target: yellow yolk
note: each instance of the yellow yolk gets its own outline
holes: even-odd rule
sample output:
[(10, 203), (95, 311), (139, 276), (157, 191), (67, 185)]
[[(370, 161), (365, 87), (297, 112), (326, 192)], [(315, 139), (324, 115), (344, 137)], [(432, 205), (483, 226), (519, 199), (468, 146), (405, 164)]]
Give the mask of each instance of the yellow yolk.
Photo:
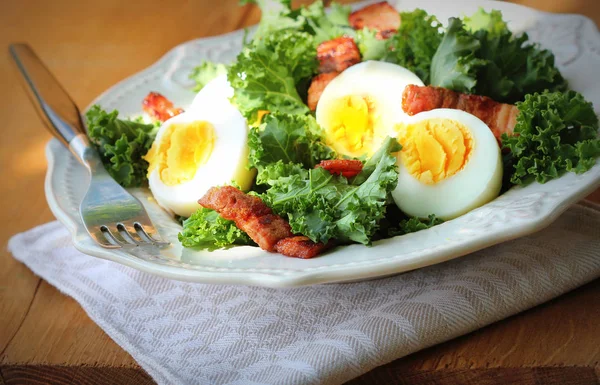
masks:
[(160, 178), (165, 185), (174, 186), (192, 180), (198, 168), (207, 162), (214, 148), (215, 134), (214, 127), (206, 121), (196, 121), (188, 123), (172, 123), (163, 134), (159, 142), (155, 141), (150, 150), (144, 158), (149, 163), (148, 176), (153, 170), (158, 169)]
[(377, 149), (373, 149), (373, 141), (378, 118), (375, 109), (375, 105), (369, 97), (364, 97), (353, 95), (340, 98), (334, 102), (328, 115), (326, 138), (329, 145), (339, 153), (352, 156), (370, 155)]
[(434, 118), (415, 123), (398, 125), (398, 140), (403, 147), (399, 155), (408, 172), (421, 182), (427, 184), (435, 184), (455, 174), (463, 168), (467, 163), (473, 148), (473, 141), (469, 131), (464, 125), (454, 120), (438, 118)]
[(270, 111), (266, 110), (259, 110), (257, 113), (257, 117), (256, 121), (252, 124), (250, 126), (254, 127), (258, 127), (261, 123), (264, 116), (268, 114), (269, 114)]

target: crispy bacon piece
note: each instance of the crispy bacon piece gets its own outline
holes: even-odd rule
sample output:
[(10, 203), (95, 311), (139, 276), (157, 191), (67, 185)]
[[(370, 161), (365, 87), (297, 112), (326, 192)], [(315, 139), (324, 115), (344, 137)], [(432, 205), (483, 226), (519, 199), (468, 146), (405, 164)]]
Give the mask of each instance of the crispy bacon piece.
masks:
[(332, 246), (332, 241), (326, 244), (322, 243), (316, 243), (305, 236), (292, 236), (294, 237), (285, 238), (279, 241), (275, 246), (275, 250), (280, 253), (287, 256), (305, 259), (313, 258), (325, 250)]
[(353, 177), (362, 171), (363, 166), (362, 162), (358, 160), (337, 159), (335, 160), (323, 160), (317, 165), (314, 167), (316, 168), (320, 167), (325, 169), (332, 174), (341, 175), (347, 178)]
[(347, 68), (361, 61), (360, 51), (352, 38), (346, 36), (342, 36), (335, 39), (323, 42), (317, 48), (317, 58), (320, 64), (319, 68), (319, 72), (323, 73), (334, 72), (341, 72)]
[(312, 79), (310, 86), (308, 90), (308, 95), (307, 104), (311, 111), (315, 111), (319, 100), (323, 92), (326, 87), (335, 77), (339, 75), (339, 72), (331, 72), (327, 73), (323, 73), (316, 76)]
[(167, 120), (172, 117), (184, 112), (183, 109), (174, 107), (173, 103), (161, 94), (154, 92), (150, 92), (144, 99), (142, 103), (143, 110), (150, 116), (152, 120), (157, 121), (163, 122)]
[(302, 236), (293, 236), (288, 222), (274, 213), (260, 198), (248, 195), (236, 188), (231, 186), (212, 187), (198, 202), (204, 207), (217, 211), (223, 218), (234, 221), (237, 227), (245, 232), (263, 249), (271, 252), (275, 251), (288, 256), (300, 258), (312, 258), (330, 246), (320, 243), (314, 243), (309, 238)]
[(440, 108), (449, 108), (462, 110), (476, 116), (489, 126), (496, 139), (501, 143), (501, 137), (503, 133), (510, 135), (513, 133), (518, 113), (517, 107), (513, 105), (500, 103), (484, 96), (472, 95), (458, 93), (451, 90), (439, 87), (408, 85), (403, 92), (402, 108), (408, 115), (414, 115), (420, 112)]
[(365, 7), (350, 14), (349, 18), (349, 22), (353, 28), (357, 30), (362, 29), (365, 27), (378, 31), (377, 38), (382, 40), (390, 37), (400, 27), (401, 21), (400, 15), (398, 11), (386, 1), (382, 1)]
[(276, 243), (282, 239), (293, 236), (290, 226), (287, 221), (272, 212), (272, 210), (258, 197), (248, 195), (236, 188), (231, 186), (226, 186), (222, 187), (213, 187), (197, 202), (204, 207), (212, 209), (218, 212), (223, 218), (234, 221), (237, 227), (245, 232), (263, 249), (274, 252)]

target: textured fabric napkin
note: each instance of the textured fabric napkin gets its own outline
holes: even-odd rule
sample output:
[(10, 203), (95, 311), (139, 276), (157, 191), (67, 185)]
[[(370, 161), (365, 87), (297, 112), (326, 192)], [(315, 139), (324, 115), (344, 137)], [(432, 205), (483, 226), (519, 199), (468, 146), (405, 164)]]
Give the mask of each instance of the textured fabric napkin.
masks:
[(13, 237), (8, 244), (12, 253), (41, 277), (78, 301), (93, 320), (117, 343), (130, 353), (149, 374), (160, 384), (340, 384), (376, 367), (413, 352), (472, 331), (546, 301), (600, 276), (600, 206), (576, 205), (566, 212), (553, 225), (537, 234), (499, 245), (452, 261), (388, 278), (357, 283), (324, 285), (286, 290), (239, 286), (226, 286), (186, 283), (160, 278), (111, 262), (85, 255), (75, 250), (66, 229), (58, 222), (49, 223)]

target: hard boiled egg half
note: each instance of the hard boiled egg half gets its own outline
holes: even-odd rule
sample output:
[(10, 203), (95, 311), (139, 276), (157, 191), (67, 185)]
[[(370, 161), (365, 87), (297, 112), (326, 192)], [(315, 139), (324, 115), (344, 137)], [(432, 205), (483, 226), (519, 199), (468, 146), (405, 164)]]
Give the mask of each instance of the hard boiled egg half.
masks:
[(399, 208), (408, 215), (424, 218), (431, 214), (445, 220), (455, 218), (496, 198), (501, 188), (503, 171), (500, 149), (494, 136), (488, 126), (475, 116), (459, 110), (449, 109), (436, 109), (415, 115), (396, 126), (398, 142), (404, 147), (398, 154), (399, 177), (397, 187), (391, 194)]
[(189, 110), (166, 121), (160, 128), (150, 150), (144, 158), (149, 163), (148, 174), (149, 186), (157, 202), (164, 208), (180, 216), (188, 217), (201, 206), (196, 202), (209, 188), (234, 182), (244, 190), (250, 189), (254, 173), (246, 168), (248, 152), (247, 140), (248, 128), (246, 121), (239, 111), (231, 105), (227, 97), (229, 84), (218, 78), (201, 90)]
[(317, 121), (324, 129), (326, 143), (340, 154), (355, 157), (370, 156), (377, 151), (385, 138), (393, 133), (393, 129), (396, 123), (408, 117), (402, 110), (402, 94), (405, 87), (410, 84), (423, 85), (422, 81), (415, 74), (403, 67), (390, 63), (375, 61), (366, 61), (348, 68), (329, 83), (323, 92), (317, 105), (316, 114)]

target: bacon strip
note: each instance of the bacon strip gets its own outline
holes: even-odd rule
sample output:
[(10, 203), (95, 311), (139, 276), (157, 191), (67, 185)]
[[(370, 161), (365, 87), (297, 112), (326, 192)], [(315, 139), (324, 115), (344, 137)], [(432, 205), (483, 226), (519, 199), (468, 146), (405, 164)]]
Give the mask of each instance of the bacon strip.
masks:
[(173, 103), (161, 94), (154, 92), (150, 92), (144, 99), (142, 103), (143, 110), (150, 116), (153, 121), (158, 121), (163, 122), (167, 120), (172, 117), (184, 112), (183, 109), (174, 107)]
[(314, 167), (316, 168), (320, 167), (325, 169), (332, 174), (341, 175), (347, 178), (353, 177), (362, 171), (363, 163), (359, 160), (355, 160), (338, 159), (334, 160), (324, 160)]
[(400, 26), (401, 20), (399, 12), (385, 0), (365, 7), (354, 12), (349, 17), (349, 22), (355, 30), (363, 29), (365, 27), (378, 31), (377, 38), (381, 40), (389, 38), (392, 34), (396, 32)]
[(295, 237), (285, 238), (279, 241), (275, 246), (275, 250), (280, 253), (287, 256), (305, 259), (313, 258), (325, 250), (331, 247), (332, 243), (330, 242), (326, 244), (322, 243), (316, 243), (305, 236), (293, 236)]
[(258, 197), (248, 195), (236, 188), (231, 186), (225, 186), (221, 187), (213, 187), (197, 202), (204, 207), (212, 209), (218, 212), (223, 218), (234, 221), (237, 227), (245, 232), (263, 249), (274, 252), (276, 243), (281, 239), (293, 236), (290, 226), (284, 219), (273, 213), (271, 209)]
[(414, 115), (420, 112), (427, 111), (439, 108), (448, 108), (461, 110), (476, 116), (484, 122), (489, 127), (500, 144), (501, 137), (504, 132), (509, 135), (513, 134), (518, 110), (516, 106), (497, 102), (488, 97), (458, 93), (451, 90), (439, 87), (408, 85), (403, 92), (402, 108), (408, 115)]
[(320, 61), (319, 72), (323, 73), (334, 72), (341, 72), (351, 66), (360, 62), (361, 60), (360, 52), (354, 40), (351, 37), (343, 36), (335, 39), (323, 42), (317, 48), (317, 59)]
[(310, 86), (308, 90), (308, 95), (307, 104), (311, 111), (315, 111), (321, 96), (323, 92), (326, 87), (333, 79), (339, 75), (339, 72), (331, 72), (327, 73), (323, 73), (316, 76), (312, 79)]
[(234, 221), (237, 227), (245, 232), (263, 249), (271, 252), (275, 251), (288, 256), (300, 258), (312, 258), (330, 246), (320, 243), (315, 243), (303, 236), (294, 236), (288, 222), (281, 217), (273, 213), (271, 209), (258, 197), (248, 195), (236, 188), (231, 186), (213, 187), (197, 202), (204, 207), (217, 211), (223, 218)]

